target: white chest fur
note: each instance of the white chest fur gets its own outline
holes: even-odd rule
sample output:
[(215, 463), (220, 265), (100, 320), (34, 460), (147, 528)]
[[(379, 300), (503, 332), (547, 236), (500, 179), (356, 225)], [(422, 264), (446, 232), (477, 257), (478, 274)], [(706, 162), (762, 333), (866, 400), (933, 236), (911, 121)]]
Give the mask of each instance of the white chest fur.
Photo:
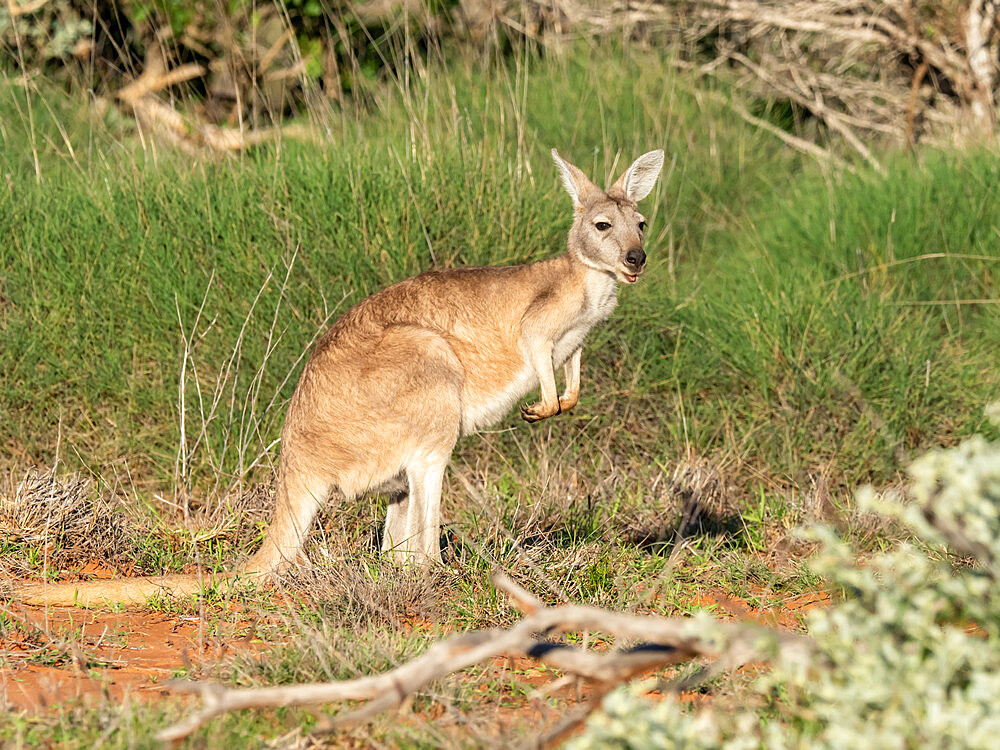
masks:
[(581, 346), (585, 337), (593, 326), (609, 317), (617, 304), (617, 283), (613, 276), (597, 270), (590, 270), (587, 275), (584, 288), (585, 296), (580, 314), (562, 336), (553, 345), (553, 361), (556, 366), (561, 365), (575, 350)]
[(592, 324), (608, 318), (613, 311), (617, 303), (617, 282), (613, 276), (603, 271), (589, 270), (585, 284), (586, 297), (585, 308), (587, 316), (593, 319)]

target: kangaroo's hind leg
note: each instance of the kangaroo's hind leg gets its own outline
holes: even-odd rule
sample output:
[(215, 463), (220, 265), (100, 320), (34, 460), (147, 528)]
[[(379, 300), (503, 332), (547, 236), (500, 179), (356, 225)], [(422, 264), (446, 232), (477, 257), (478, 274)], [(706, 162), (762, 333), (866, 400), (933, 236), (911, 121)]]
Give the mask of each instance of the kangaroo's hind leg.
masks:
[(407, 446), (403, 463), (407, 486), (405, 495), (398, 493), (390, 498), (382, 546), (398, 563), (407, 561), (424, 564), (441, 560), (439, 539), (441, 496), (444, 472), (460, 432), (462, 404), (461, 397), (463, 370), (453, 350), (439, 334), (425, 329), (400, 326), (383, 340), (380, 350), (388, 353), (387, 360), (395, 363), (395, 380), (407, 384), (391, 405), (393, 419), (406, 426), (404, 440)]
[(415, 461), (406, 469), (410, 490), (410, 499), (406, 522), (408, 543), (405, 550), (413, 561), (422, 564), (433, 562), (441, 562), (440, 537), (441, 508), (441, 496), (444, 472), (450, 455), (450, 449), (447, 455), (428, 456)]
[(390, 493), (381, 545), (382, 552), (391, 552), (398, 547), (400, 551), (408, 538), (408, 517), (410, 506), (410, 493), (408, 487)]
[(440, 523), (440, 503), (444, 472), (449, 455), (412, 460), (406, 471), (407, 488), (394, 493), (389, 497), (381, 549), (398, 563), (413, 562), (421, 564), (441, 561), (439, 533)]
[(444, 472), (451, 452), (451, 445), (444, 451), (446, 441), (442, 441), (441, 450), (425, 456), (414, 457), (406, 468), (406, 473), (408, 488), (391, 496), (387, 512), (381, 551), (388, 553), (398, 563), (413, 562), (419, 564), (441, 562), (440, 547), (441, 496)]

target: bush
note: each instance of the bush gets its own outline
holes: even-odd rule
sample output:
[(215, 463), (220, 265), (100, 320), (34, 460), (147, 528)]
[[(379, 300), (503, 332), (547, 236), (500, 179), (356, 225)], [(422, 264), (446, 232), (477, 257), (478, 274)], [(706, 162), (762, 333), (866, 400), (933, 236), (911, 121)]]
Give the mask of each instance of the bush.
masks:
[[(569, 744), (576, 750), (593, 747), (680, 748), (860, 748), (877, 747), (994, 748), (1000, 735), (1000, 497), (1000, 444), (975, 436), (955, 448), (928, 453), (911, 465), (909, 497), (863, 491), (858, 498), (867, 508), (893, 518), (912, 533), (912, 541), (858, 564), (856, 552), (827, 526), (808, 532), (824, 544), (812, 564), (843, 597), (838, 605), (809, 616), (809, 630), (818, 650), (809, 664), (780, 662), (752, 686), (752, 698), (691, 713), (669, 699), (655, 704), (642, 697), (642, 685), (619, 691), (606, 698), (602, 713), (592, 718), (584, 735)], [(1000, 403), (987, 410), (994, 422), (1000, 422)]]

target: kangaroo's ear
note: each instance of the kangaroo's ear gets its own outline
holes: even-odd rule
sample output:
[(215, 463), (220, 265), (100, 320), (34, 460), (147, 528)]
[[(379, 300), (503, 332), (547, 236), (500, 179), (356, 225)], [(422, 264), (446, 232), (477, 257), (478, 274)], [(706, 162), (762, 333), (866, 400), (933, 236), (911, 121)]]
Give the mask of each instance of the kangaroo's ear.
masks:
[(560, 172), (563, 185), (573, 200), (574, 208), (581, 208), (587, 195), (598, 189), (579, 168), (562, 159), (553, 147), (551, 154)]
[(642, 155), (625, 171), (611, 189), (619, 191), (634, 202), (640, 201), (650, 193), (661, 171), (664, 160), (664, 152), (661, 148)]

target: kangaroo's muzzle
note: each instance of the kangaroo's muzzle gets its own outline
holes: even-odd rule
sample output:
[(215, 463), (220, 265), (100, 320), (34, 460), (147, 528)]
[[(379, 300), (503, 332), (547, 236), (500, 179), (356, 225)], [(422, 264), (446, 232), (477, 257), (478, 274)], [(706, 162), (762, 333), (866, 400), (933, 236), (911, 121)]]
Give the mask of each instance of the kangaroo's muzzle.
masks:
[(623, 274), (627, 283), (635, 283), (639, 275), (644, 268), (646, 260), (646, 255), (641, 247), (633, 247), (626, 252), (623, 263), (624, 267)]

